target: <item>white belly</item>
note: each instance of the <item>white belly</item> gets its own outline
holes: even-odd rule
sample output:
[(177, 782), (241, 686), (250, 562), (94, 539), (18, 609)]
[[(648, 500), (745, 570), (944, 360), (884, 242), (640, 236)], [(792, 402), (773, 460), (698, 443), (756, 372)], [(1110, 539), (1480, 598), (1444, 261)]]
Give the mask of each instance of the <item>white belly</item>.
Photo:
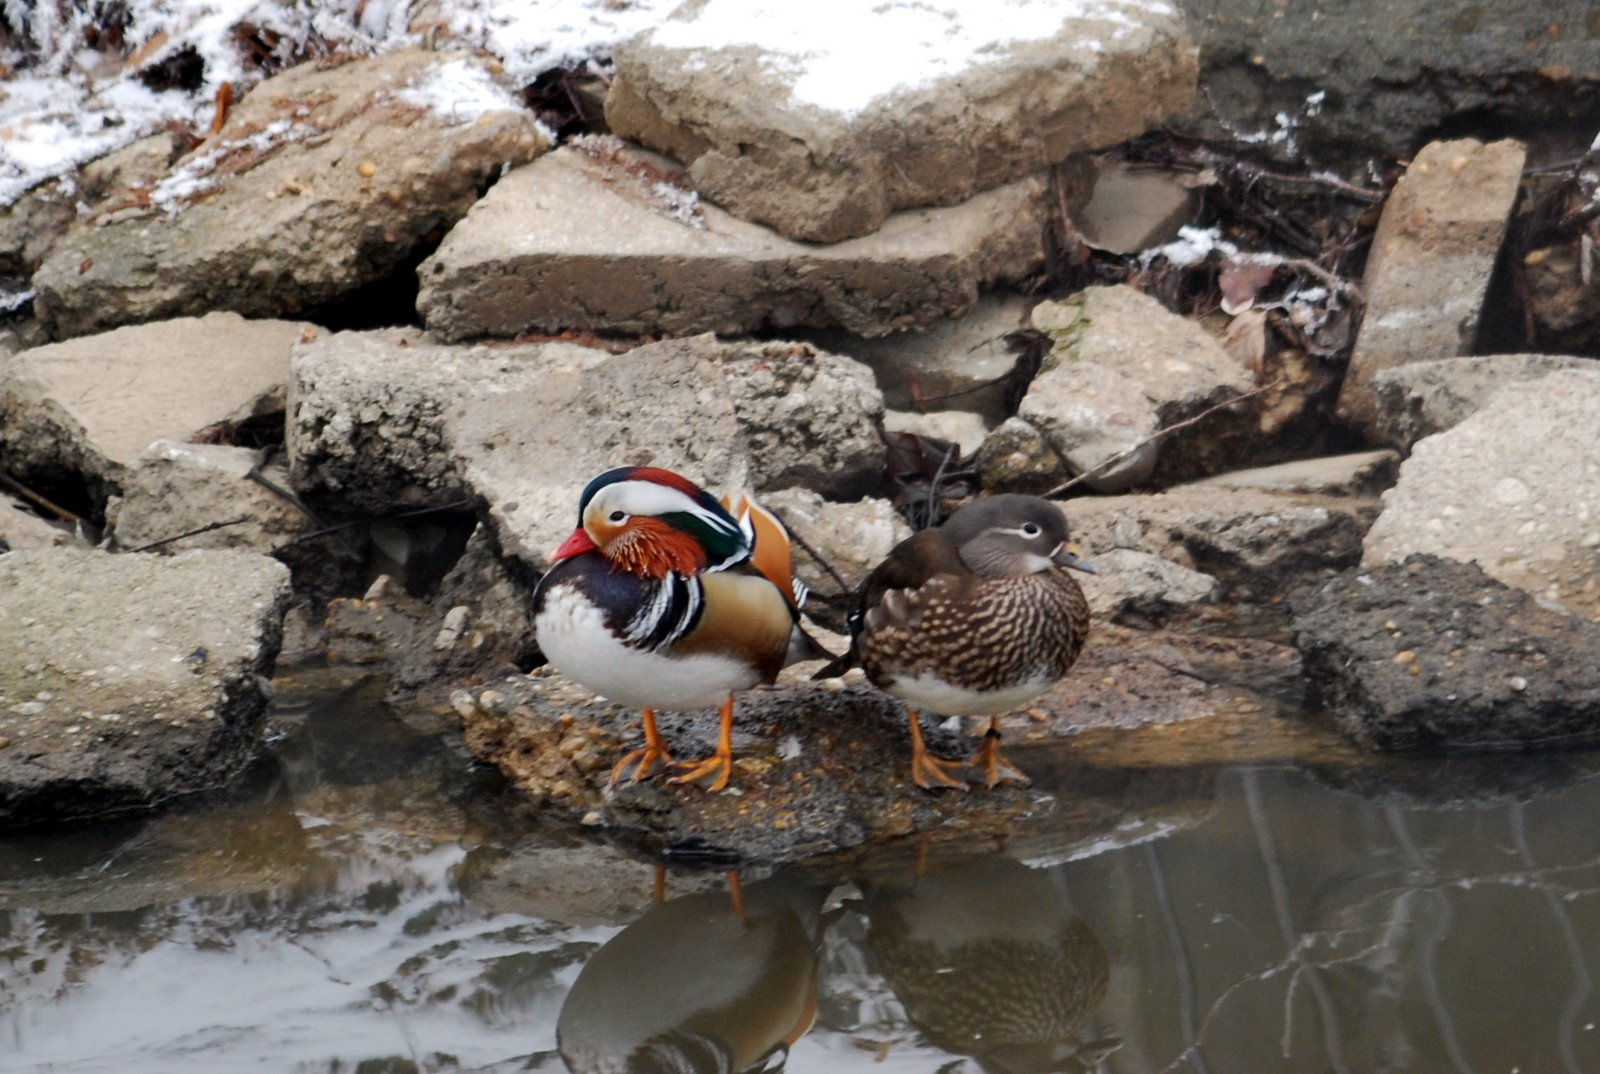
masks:
[(942, 715), (998, 715), (1016, 710), (1043, 695), (1053, 685), (1054, 679), (1042, 677), (1028, 679), (1002, 690), (982, 693), (953, 684), (929, 673), (923, 673), (913, 677), (898, 675), (888, 684), (887, 690), (914, 708)]
[(679, 657), (628, 648), (605, 628), (601, 612), (569, 586), (559, 585), (548, 594), (534, 625), (541, 651), (562, 674), (613, 701), (636, 708), (689, 709), (720, 705), (732, 691), (755, 685), (761, 679), (755, 669), (745, 663), (726, 656), (703, 654)]

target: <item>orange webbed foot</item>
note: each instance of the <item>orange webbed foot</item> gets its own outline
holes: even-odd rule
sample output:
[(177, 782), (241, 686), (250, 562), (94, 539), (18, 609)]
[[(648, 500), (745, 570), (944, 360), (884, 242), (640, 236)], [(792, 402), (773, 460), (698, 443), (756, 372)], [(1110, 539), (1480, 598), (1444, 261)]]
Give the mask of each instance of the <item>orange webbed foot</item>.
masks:
[(962, 763), (943, 761), (929, 754), (926, 748), (916, 710), (907, 707), (907, 715), (913, 751), (911, 768), (913, 780), (917, 786), (926, 790), (947, 789), (967, 790), (966, 783), (952, 775), (952, 770), (960, 768)]
[(646, 709), (642, 711), (645, 739), (645, 746), (628, 753), (614, 766), (607, 784), (607, 790), (613, 789), (617, 783), (623, 779), (629, 767), (634, 766), (632, 782), (642, 781), (650, 776), (658, 764), (669, 766), (676, 764), (669, 752), (656, 727), (653, 710)]
[(1013, 783), (1023, 786), (1031, 786), (1031, 779), (1001, 755), (999, 748), (1000, 733), (997, 718), (992, 718), (982, 744), (967, 763), (978, 768), (981, 780), (987, 788), (992, 789), (1001, 783)]
[(719, 793), (727, 787), (731, 776), (733, 761), (732, 750), (733, 699), (731, 693), (720, 709), (718, 745), (712, 755), (698, 762), (679, 762), (680, 772), (669, 781), (676, 784), (700, 782), (709, 778), (711, 782), (706, 789), (712, 793)]

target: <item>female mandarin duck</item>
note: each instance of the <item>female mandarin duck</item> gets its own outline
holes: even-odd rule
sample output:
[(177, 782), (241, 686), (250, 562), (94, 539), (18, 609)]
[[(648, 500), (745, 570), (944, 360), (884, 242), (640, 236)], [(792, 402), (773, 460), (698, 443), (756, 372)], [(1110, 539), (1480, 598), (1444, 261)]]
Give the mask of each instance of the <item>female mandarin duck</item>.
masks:
[(581, 494), (578, 527), (551, 556), (553, 564), (534, 591), (536, 637), (543, 652), (564, 674), (612, 700), (642, 709), (645, 744), (614, 766), (612, 785), (632, 766), (634, 781), (649, 776), (657, 764), (674, 764), (657, 729), (653, 710), (698, 708), (721, 704), (718, 746), (712, 756), (699, 763), (684, 763), (675, 783), (710, 779), (710, 791), (724, 790), (731, 774), (733, 691), (773, 681), (787, 660), (792, 634), (798, 633), (798, 590), (791, 577), (787, 536), (775, 518), (743, 497), (734, 505), (738, 518), (693, 482), (669, 470), (626, 466), (594, 477)]
[(900, 543), (863, 583), (850, 619), (852, 651), (818, 675), (825, 676), (858, 661), (876, 686), (906, 701), (913, 750), (912, 773), (918, 787), (965, 787), (952, 773), (961, 766), (933, 758), (925, 749), (917, 708), (945, 715), (990, 715), (989, 727), (982, 748), (966, 763), (978, 766), (987, 787), (1006, 780), (1027, 784), (1027, 777), (999, 754), (998, 717), (1043, 695), (1076, 662), (1089, 628), (1089, 608), (1081, 589), (1063, 567), (1094, 572), (1069, 543), (1067, 522), (1056, 504), (1033, 496), (999, 495), (971, 502), (954, 513), (942, 526), (920, 532)]

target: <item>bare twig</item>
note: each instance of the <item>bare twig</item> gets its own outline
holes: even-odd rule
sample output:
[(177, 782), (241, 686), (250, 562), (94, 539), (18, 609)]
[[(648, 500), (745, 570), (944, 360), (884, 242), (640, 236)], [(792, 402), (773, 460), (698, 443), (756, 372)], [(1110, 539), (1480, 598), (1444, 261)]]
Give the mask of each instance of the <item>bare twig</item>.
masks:
[(1284, 386), (1286, 381), (1281, 378), (1270, 383), (1218, 403), (1187, 419), (1159, 429), (1147, 438), (1112, 456), (1045, 493), (1045, 497), (1055, 497), (1097, 474), (1126, 460), (1148, 445), (1173, 432), (1194, 425), (1214, 413), (1261, 394)]
[(179, 534), (163, 538), (132, 549), (124, 550), (131, 553), (142, 553), (171, 544), (186, 538), (241, 524), (250, 521), (249, 516), (242, 516), (232, 520), (221, 522), (213, 522)]
[(0, 484), (9, 489), (20, 497), (54, 515), (58, 518), (76, 525), (88, 525), (87, 520), (76, 514), (56, 504), (6, 475), (0, 472)]
[(849, 593), (852, 589), (844, 578), (820, 552), (800, 535), (789, 522), (784, 513), (778, 509), (772, 509), (772, 513), (783, 526), (789, 539), (809, 555), (833, 580), (838, 585), (840, 593)]

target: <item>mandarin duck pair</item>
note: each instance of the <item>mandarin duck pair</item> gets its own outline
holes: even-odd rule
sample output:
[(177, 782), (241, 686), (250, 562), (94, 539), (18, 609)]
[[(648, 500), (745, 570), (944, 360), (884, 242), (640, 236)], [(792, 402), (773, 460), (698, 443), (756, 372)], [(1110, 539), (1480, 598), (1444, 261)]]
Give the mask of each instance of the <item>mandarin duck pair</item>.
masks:
[[(644, 743), (615, 764), (610, 781), (646, 779), (660, 766), (677, 768), (673, 783), (704, 782), (713, 793), (727, 787), (732, 769), (733, 693), (774, 680), (782, 667), (816, 648), (799, 624), (804, 591), (792, 578), (788, 536), (778, 520), (745, 496), (721, 503), (688, 479), (659, 467), (625, 467), (599, 475), (581, 493), (578, 527), (552, 555), (553, 564), (533, 593), (537, 640), (546, 657), (565, 675), (615, 701), (642, 710)], [(971, 502), (941, 525), (903, 540), (862, 584), (850, 616), (851, 650), (818, 673), (820, 678), (859, 664), (874, 685), (907, 702), (914, 781), (922, 788), (965, 788), (968, 769), (989, 786), (1028, 779), (999, 753), (999, 716), (1042, 696), (1076, 661), (1090, 625), (1087, 600), (1067, 569), (1093, 571), (1069, 543), (1067, 522), (1055, 504), (1037, 497), (1000, 495)], [(690, 709), (721, 705), (717, 747), (708, 759), (674, 762), (655, 724), (655, 709)], [(965, 763), (939, 760), (927, 752), (917, 710), (949, 716), (990, 716), (982, 748)]]

